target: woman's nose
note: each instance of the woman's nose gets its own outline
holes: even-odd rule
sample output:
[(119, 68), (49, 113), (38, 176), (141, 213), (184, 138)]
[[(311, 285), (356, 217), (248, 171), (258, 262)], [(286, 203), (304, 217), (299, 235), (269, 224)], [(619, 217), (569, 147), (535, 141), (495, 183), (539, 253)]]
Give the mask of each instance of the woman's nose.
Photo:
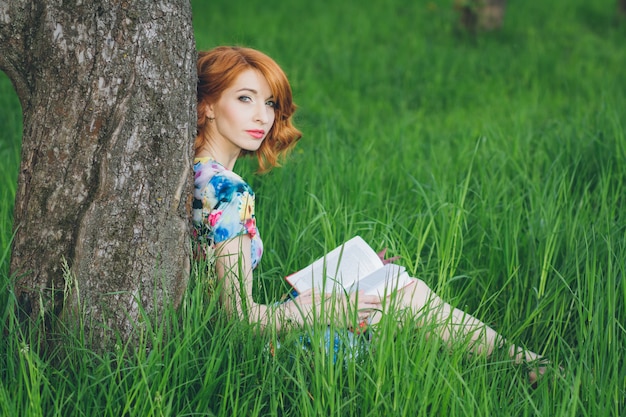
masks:
[(270, 111), (273, 112), (273, 108), (269, 107), (263, 103), (263, 104), (257, 107), (256, 118), (257, 121), (264, 124), (268, 123), (270, 119)]

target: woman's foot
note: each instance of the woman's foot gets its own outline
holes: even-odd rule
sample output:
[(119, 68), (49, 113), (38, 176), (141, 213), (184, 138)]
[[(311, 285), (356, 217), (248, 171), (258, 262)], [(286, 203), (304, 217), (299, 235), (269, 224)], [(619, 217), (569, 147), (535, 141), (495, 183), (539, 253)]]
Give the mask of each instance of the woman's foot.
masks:
[(528, 364), (529, 368), (528, 375), (530, 384), (535, 388), (536, 388), (539, 379), (543, 377), (547, 370), (550, 364), (549, 360), (542, 359)]

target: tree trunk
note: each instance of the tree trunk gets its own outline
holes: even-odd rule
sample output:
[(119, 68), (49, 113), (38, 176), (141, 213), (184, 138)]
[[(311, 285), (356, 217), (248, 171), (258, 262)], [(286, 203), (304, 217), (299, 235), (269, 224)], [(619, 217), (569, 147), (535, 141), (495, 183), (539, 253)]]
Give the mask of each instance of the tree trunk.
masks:
[[(24, 121), (22, 153), (14, 215), (15, 236), (12, 249), (11, 270), (16, 277), (16, 293), (21, 310), (32, 318), (60, 317), (71, 323), (78, 312), (85, 320), (83, 325), (96, 347), (110, 345), (116, 334), (124, 340), (130, 339), (137, 324), (145, 319), (142, 314), (158, 319), (165, 304), (178, 305), (188, 280), (190, 252), (188, 232), (191, 154), (196, 121), (196, 55), (189, 0), (37, 0), (0, 0), (0, 66), (13, 81), (22, 105)], [(63, 262), (69, 264), (69, 273), (64, 273)]]
[(626, 16), (626, 0), (618, 0), (618, 11), (622, 16)]
[(455, 7), (460, 13), (460, 22), (462, 27), (472, 32), (481, 31), (488, 31), (501, 28), (503, 23), (506, 7), (506, 0), (455, 0)]

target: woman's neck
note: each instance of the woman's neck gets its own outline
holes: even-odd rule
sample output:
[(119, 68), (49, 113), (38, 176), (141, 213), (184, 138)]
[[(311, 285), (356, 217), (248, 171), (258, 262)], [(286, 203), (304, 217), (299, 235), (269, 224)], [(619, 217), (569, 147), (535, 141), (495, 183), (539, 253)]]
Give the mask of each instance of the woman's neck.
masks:
[(239, 155), (239, 153), (229, 153), (221, 150), (217, 147), (205, 142), (205, 145), (204, 145), (196, 151), (195, 156), (196, 158), (200, 158), (207, 157), (212, 159), (218, 162), (227, 169), (232, 171), (232, 170)]

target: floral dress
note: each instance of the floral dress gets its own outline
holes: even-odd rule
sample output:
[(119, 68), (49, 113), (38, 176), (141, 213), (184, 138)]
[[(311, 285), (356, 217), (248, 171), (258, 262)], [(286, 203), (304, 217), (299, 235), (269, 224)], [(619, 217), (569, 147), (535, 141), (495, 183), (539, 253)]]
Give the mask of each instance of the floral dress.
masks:
[[(239, 176), (211, 158), (195, 158), (193, 170), (195, 174), (193, 208), (193, 234), (197, 245), (202, 248), (203, 254), (207, 255), (206, 250), (212, 248), (216, 244), (241, 235), (248, 234), (251, 239), (251, 256), (252, 268), (256, 267), (262, 258), (263, 246), (256, 223), (255, 212), (255, 195), (250, 186)], [(337, 360), (339, 352), (343, 352), (344, 357), (351, 358), (357, 355), (363, 348), (363, 338), (357, 337), (362, 331), (351, 332), (347, 329), (343, 332), (332, 331), (328, 327), (324, 333), (323, 342), (327, 354), (333, 355), (333, 361)], [(317, 338), (312, 338), (310, 334), (306, 333), (299, 337), (299, 347), (307, 351), (311, 351), (311, 346)], [(294, 289), (282, 302), (291, 302), (292, 298), (297, 297), (297, 293)]]
[(211, 248), (216, 244), (247, 233), (251, 239), (251, 256), (252, 268), (256, 267), (260, 261), (263, 251), (263, 245), (256, 224), (255, 211), (255, 196), (253, 190), (243, 179), (233, 172), (227, 169), (218, 162), (210, 158), (196, 158), (193, 167), (195, 175), (194, 186), (193, 215), (193, 235), (201, 248)]

